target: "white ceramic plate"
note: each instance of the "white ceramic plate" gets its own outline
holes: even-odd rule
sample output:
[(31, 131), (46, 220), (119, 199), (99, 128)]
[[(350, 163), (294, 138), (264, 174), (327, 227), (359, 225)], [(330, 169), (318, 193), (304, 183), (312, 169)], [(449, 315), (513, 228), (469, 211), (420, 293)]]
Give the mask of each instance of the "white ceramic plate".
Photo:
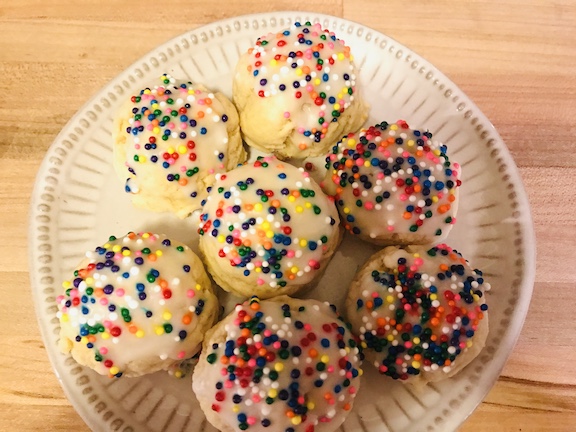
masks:
[[(231, 73), (240, 54), (260, 36), (289, 26), (296, 21), (319, 22), (350, 44), (359, 70), (359, 88), (372, 107), (370, 123), (406, 119), (411, 126), (427, 128), (448, 146), (451, 159), (459, 161), (464, 171), (458, 222), (446, 241), (482, 270), (494, 289), (487, 295), (490, 306), (490, 332), (487, 346), (473, 363), (454, 379), (428, 386), (417, 395), (399, 383), (380, 376), (368, 365), (354, 409), (341, 430), (347, 431), (444, 431), (456, 429), (481, 401), (496, 380), (520, 332), (530, 300), (534, 276), (535, 244), (528, 202), (513, 161), (498, 133), (475, 105), (436, 68), (404, 46), (378, 32), (340, 18), (309, 13), (289, 12), (244, 16), (213, 23), (173, 39), (146, 55), (108, 84), (71, 119), (50, 148), (39, 171), (31, 205), (29, 242), (32, 291), (40, 326), (50, 359), (67, 395), (87, 424), (94, 430), (137, 431), (211, 431), (191, 390), (190, 376), (180, 381), (162, 373), (135, 379), (110, 379), (94, 374), (57, 350), (58, 328), (55, 300), (63, 280), (68, 277), (86, 251), (106, 241), (109, 235), (124, 235), (128, 230), (161, 232), (197, 247), (196, 217), (182, 222), (169, 215), (134, 210), (112, 168), (111, 125), (114, 114), (122, 101), (166, 72), (231, 94)], [(341, 305), (346, 288), (359, 264), (376, 250), (347, 236), (318, 287), (307, 295)]]

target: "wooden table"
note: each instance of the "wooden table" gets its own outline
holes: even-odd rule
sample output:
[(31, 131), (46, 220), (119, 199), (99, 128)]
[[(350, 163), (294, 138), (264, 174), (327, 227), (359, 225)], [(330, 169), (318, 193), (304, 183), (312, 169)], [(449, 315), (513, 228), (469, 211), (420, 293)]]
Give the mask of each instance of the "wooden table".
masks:
[(82, 104), (121, 71), (158, 44), (197, 26), (235, 15), (287, 9), (322, 12), (353, 20), (386, 33), (431, 61), (476, 102), (502, 135), (519, 167), (529, 195), (535, 223), (538, 256), (533, 299), (522, 334), (497, 384), (462, 428), (466, 431), (542, 431), (576, 430), (576, 327), (573, 312), (575, 286), (576, 194), (576, 4), (569, 0), (400, 1), (396, 0), (293, 0), (165, 1), (139, 0), (85, 2), (69, 0), (3, 0), (0, 5), (0, 133), (1, 223), (4, 239), (0, 264), (0, 431), (52, 430), (88, 430), (62, 391), (50, 366), (36, 323), (28, 279), (27, 238), (29, 200), (38, 166), (55, 136)]

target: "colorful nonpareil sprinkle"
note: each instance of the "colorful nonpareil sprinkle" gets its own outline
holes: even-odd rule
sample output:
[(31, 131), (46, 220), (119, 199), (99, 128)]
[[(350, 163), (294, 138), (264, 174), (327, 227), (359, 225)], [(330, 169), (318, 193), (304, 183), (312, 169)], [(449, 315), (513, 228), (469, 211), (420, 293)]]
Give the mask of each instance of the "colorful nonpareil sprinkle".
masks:
[(253, 282), (255, 290), (262, 286), (266, 288), (282, 288), (292, 284), (302, 285), (310, 281), (322, 267), (327, 252), (333, 250), (338, 238), (338, 220), (336, 208), (305, 170), (280, 161), (273, 157), (266, 157), (218, 176), (215, 184), (205, 202), (200, 217), (200, 242), (205, 254), (218, 257), (220, 265), (237, 269), (237, 275)]
[(396, 234), (403, 235), (415, 234), (425, 236), (427, 240), (443, 238), (455, 222), (457, 191), (461, 183), (459, 164), (449, 160), (446, 147), (432, 140), (432, 135), (429, 131), (411, 130), (406, 122), (400, 121), (393, 124), (383, 122), (357, 133), (345, 136), (332, 150), (326, 159), (327, 177), (325, 185), (329, 193), (333, 194), (346, 229), (367, 238), (377, 239)]
[(143, 166), (155, 168), (166, 182), (177, 184), (179, 193), (193, 200), (197, 198), (199, 202), (202, 198), (197, 195), (203, 193), (201, 178), (220, 172), (226, 171), (229, 138), (226, 124), (231, 115), (213, 93), (203, 87), (187, 82), (180, 83), (170, 76), (165, 74), (160, 79), (159, 85), (143, 89), (136, 95), (131, 97), (131, 115), (127, 120), (128, 125), (125, 130), (126, 146), (126, 165), (128, 172), (125, 191), (134, 194), (140, 193), (144, 180), (138, 176), (149, 175), (149, 171), (144, 171)]
[(294, 300), (284, 296), (274, 301), (262, 301), (254, 297), (238, 306), (230, 316), (225, 319), (225, 340), (214, 341), (205, 354), (202, 376), (203, 383), (194, 383), (196, 393), (212, 396), (211, 409), (220, 415), (225, 424), (236, 430), (264, 429), (292, 432), (301, 431), (313, 432), (319, 423), (334, 423), (336, 428), (350, 410), (359, 386), (360, 368), (360, 355), (353, 336), (328, 304), (310, 300)]
[(301, 23), (297, 22), (289, 28), (278, 33), (271, 33), (258, 39), (254, 47), (248, 51), (250, 58), (248, 72), (253, 76), (255, 92), (262, 98), (282, 96), (287, 98), (286, 109), (281, 115), (293, 121), (300, 136), (299, 150), (304, 150), (325, 138), (329, 124), (336, 121), (354, 100), (356, 78), (352, 55), (349, 47), (332, 32), (322, 28), (321, 24)]
[(132, 362), (150, 362), (171, 359), (176, 364), (192, 356), (200, 348), (197, 343), (190, 345), (189, 336), (203, 319), (204, 308), (217, 309), (217, 301), (211, 290), (207, 276), (200, 282), (206, 282), (208, 286), (203, 286), (192, 275), (192, 267), (201, 265), (198, 258), (191, 259), (192, 250), (167, 238), (149, 233), (130, 233), (122, 238), (110, 237), (108, 242), (87, 253), (85, 263), (74, 272), (73, 280), (63, 282), (64, 293), (56, 299), (59, 310), (57, 314), (62, 326), (61, 336), (69, 338), (73, 344), (80, 344), (92, 350), (97, 372), (119, 378)]
[(423, 371), (435, 371), (439, 369), (448, 372), (461, 353), (474, 344), (475, 333), (488, 308), (484, 293), (490, 289), (490, 285), (484, 279), (480, 270), (470, 268), (461, 254), (444, 244), (430, 248), (420, 247), (409, 252), (399, 249), (393, 256), (397, 264), (392, 268), (376, 268), (362, 278), (362, 290), (353, 304), (348, 304), (348, 312), (365, 350), (373, 350), (378, 359), (374, 364), (382, 374), (401, 380), (407, 380)]

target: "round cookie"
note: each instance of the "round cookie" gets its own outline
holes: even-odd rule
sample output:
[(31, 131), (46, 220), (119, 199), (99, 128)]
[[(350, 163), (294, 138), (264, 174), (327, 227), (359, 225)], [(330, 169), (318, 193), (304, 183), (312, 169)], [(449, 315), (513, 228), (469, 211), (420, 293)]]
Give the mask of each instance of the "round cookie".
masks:
[(225, 174), (219, 175), (204, 204), (200, 218), (200, 251), (209, 271), (215, 280), (223, 289), (244, 297), (255, 295), (265, 298), (283, 294), (293, 294), (313, 284), (323, 273), (341, 239), (338, 214), (333, 203), (303, 168), (297, 168), (274, 157), (260, 157), (254, 162), (237, 168)]
[(240, 133), (238, 114), (233, 104), (223, 94), (211, 91), (201, 85), (194, 85), (189, 82), (178, 82), (167, 74), (160, 78), (158, 85), (143, 89), (126, 103), (116, 117), (114, 127), (114, 166), (119, 177), (126, 182), (125, 191), (130, 193), (134, 206), (148, 210), (173, 212), (181, 218), (185, 218), (200, 207), (206, 195), (206, 188), (212, 184), (216, 174), (228, 171), (246, 160)]
[(426, 246), (409, 246), (404, 249), (390, 246), (372, 256), (356, 275), (350, 287), (346, 303), (347, 318), (352, 325), (352, 331), (359, 336), (366, 360), (375, 365), (381, 374), (418, 386), (431, 382), (439, 381), (454, 375), (472, 361), (484, 347), (488, 332), (488, 316), (484, 293), (490, 289), (490, 285), (484, 281), (481, 271), (471, 268), (461, 254), (444, 244), (430, 248)]
[(77, 268), (72, 279), (63, 283), (65, 293), (57, 297), (58, 315), (61, 325), (59, 346), (63, 352), (68, 353), (80, 364), (91, 368), (100, 374), (112, 377), (128, 376), (132, 377), (173, 368), (199, 351), (204, 334), (214, 323), (219, 312), (219, 306), (210, 281), (199, 258), (186, 246), (159, 235), (147, 233), (129, 233), (123, 238), (110, 237), (108, 242), (86, 253), (86, 257)]
[(208, 420), (218, 429), (225, 432), (246, 430), (255, 431), (329, 432), (339, 427), (351, 409), (360, 384), (360, 355), (353, 336), (329, 305), (315, 300), (300, 300), (282, 296), (262, 302), (255, 297), (236, 307), (234, 311), (207, 333), (201, 356), (193, 374), (193, 389)]
[(343, 134), (358, 130), (366, 120), (368, 109), (361, 99), (356, 88), (356, 71), (350, 49), (330, 31), (323, 29), (320, 24), (302, 23), (297, 22), (287, 29), (260, 37), (254, 46), (241, 56), (236, 67), (233, 84), (233, 99), (239, 111), (242, 134), (247, 144), (266, 153), (272, 153), (282, 159), (291, 158), (301, 158), (323, 155)]
[(335, 146), (326, 158), (327, 173), (322, 185), (326, 192), (334, 197), (345, 228), (351, 233), (366, 241), (381, 245), (402, 245), (438, 243), (447, 236), (456, 219), (460, 181), (460, 165), (448, 159), (446, 146), (433, 140), (430, 132), (410, 129), (406, 122), (399, 121), (394, 124), (383, 122), (345, 137)]

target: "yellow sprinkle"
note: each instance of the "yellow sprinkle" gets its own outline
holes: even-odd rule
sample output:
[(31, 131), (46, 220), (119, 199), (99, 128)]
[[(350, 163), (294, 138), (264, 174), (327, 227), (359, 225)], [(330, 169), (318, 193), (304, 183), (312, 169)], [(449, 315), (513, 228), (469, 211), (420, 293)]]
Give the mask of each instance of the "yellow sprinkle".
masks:
[(170, 312), (166, 311), (167, 312), (164, 312), (162, 316), (164, 320), (168, 321), (169, 320), (172, 318), (172, 314)]
[(147, 162), (147, 157), (142, 155), (140, 155), (138, 159), (139, 164), (140, 163), (144, 163)]
[(148, 233), (143, 233), (142, 236), (143, 239), (148, 239), (150, 236), (150, 234)]
[(391, 342), (394, 340), (394, 336), (390, 334), (390, 335), (387, 336), (387, 339), (390, 343)]
[(473, 294), (473, 298), (475, 302), (476, 300), (476, 302), (480, 300), (480, 298), (477, 294)]
[(296, 212), (298, 213), (302, 213), (304, 209), (303, 208), (302, 206), (297, 206), (296, 208)]
[(224, 243), (225, 241), (225, 236), (223, 235), (218, 235), (217, 240), (219, 241), (217, 242)]
[(329, 357), (330, 356), (325, 355), (321, 356), (320, 360), (324, 363), (328, 363), (329, 361)]
[(182, 371), (178, 370), (174, 373), (174, 376), (177, 378), (181, 378), (183, 375)]
[(278, 393), (276, 389), (270, 389), (268, 392), (268, 397), (274, 398), (277, 397)]
[(407, 141), (407, 145), (410, 147), (414, 146), (415, 145), (415, 141), (410, 139), (410, 140)]
[(305, 205), (306, 208), (311, 208), (312, 206), (312, 204), (310, 202), (306, 202)]
[(86, 284), (90, 286), (90, 285), (94, 284), (94, 279), (92, 277), (88, 277), (88, 279), (87, 277), (85, 281), (86, 283)]
[(473, 345), (473, 341), (472, 340), (468, 340), (466, 343), (467, 347), (469, 348)]
[(151, 90), (150, 89), (146, 89), (145, 91), (144, 89), (144, 94), (150, 94), (151, 92)]
[(347, 143), (348, 146), (350, 147), (354, 147), (356, 144), (356, 140), (354, 139), (349, 139)]
[(438, 202), (438, 198), (437, 196), (433, 196), (432, 199), (432, 200), (434, 203)]
[(343, 53), (339, 53), (338, 56), (338, 60), (343, 60), (345, 58)]
[(413, 339), (413, 343), (416, 344), (420, 344), (421, 341), (420, 338), (416, 337), (414, 338)]
[(315, 406), (314, 402), (311, 402), (311, 401), (306, 404), (308, 405), (306, 405), (309, 410), (313, 410), (315, 407)]
[(269, 238), (273, 238), (274, 236), (274, 232), (270, 230), (268, 231), (266, 231), (266, 237)]
[(298, 267), (296, 266), (294, 266), (290, 269), (291, 273), (296, 274), (298, 271)]
[(302, 74), (303, 73), (301, 68), (297, 68), (299, 69), (296, 69), (296, 74), (297, 76), (301, 76)]
[(172, 147), (169, 147), (167, 150), (167, 151), (169, 154), (173, 154), (175, 151), (176, 150)]
[(164, 328), (161, 326), (156, 326), (155, 331), (156, 335), (160, 336), (160, 335), (164, 334)]
[(188, 93), (189, 94), (194, 94), (194, 90), (191, 88), (189, 88)]
[(110, 247), (110, 243), (105, 243), (107, 244), (103, 245), (103, 248), (108, 249)]
[(420, 362), (414, 361), (412, 363), (412, 367), (416, 369), (419, 369), (421, 366)]
[(66, 289), (70, 288), (72, 285), (70, 281), (65, 281), (62, 283), (62, 287)]
[(119, 373), (119, 368), (115, 366), (112, 366), (109, 370), (110, 374), (115, 375)]
[(69, 317), (68, 314), (62, 314), (61, 318), (59, 319), (63, 322), (67, 322), (69, 321)]
[(159, 106), (159, 104), (157, 103), (155, 103), (150, 106), (154, 109), (157, 109)]
[(119, 245), (114, 245), (112, 249), (113, 252), (119, 252), (121, 250), (121, 246)]
[(301, 247), (305, 247), (307, 245), (307, 241), (303, 239), (299, 241), (299, 244)]
[(438, 296), (437, 298), (437, 294), (433, 293), (431, 293), (429, 297), (431, 301), (432, 300), (437, 300)]
[(315, 86), (316, 85), (320, 85), (321, 84), (321, 80), (318, 78), (317, 77), (314, 81)]
[(124, 250), (123, 252), (122, 250), (122, 255), (125, 256), (129, 256), (131, 255), (131, 251), (129, 250)]
[(258, 267), (254, 269), (256, 270), (255, 271), (258, 273), (262, 271), (263, 270), (259, 267)]
[(389, 303), (393, 303), (394, 301), (394, 297), (392, 295), (388, 295), (386, 298), (386, 301)]
[(343, 95), (342, 93), (338, 93), (337, 96), (338, 99), (342, 99)]
[(371, 162), (369, 160), (365, 160), (364, 165), (365, 167), (369, 167), (371, 166)]
[(274, 367), (275, 371), (280, 372), (284, 369), (284, 367), (283, 363), (277, 362), (279, 363), (276, 363)]
[(394, 130), (398, 130), (398, 125), (394, 124), (392, 124), (391, 126), (390, 124), (390, 129), (396, 131)]
[(240, 409), (240, 406), (236, 404), (232, 407), (232, 409), (234, 413), (238, 413)]
[(291, 419), (291, 423), (294, 425), (298, 425), (300, 424), (302, 420), (301, 416), (296, 416)]
[(337, 103), (333, 105), (334, 110), (339, 110), (340, 108), (340, 104)]
[(270, 223), (268, 221), (264, 221), (262, 224), (262, 229), (264, 230), (268, 230), (270, 227)]
[(153, 129), (153, 134), (157, 134), (161, 131), (159, 127), (155, 126)]
[(139, 339), (140, 338), (144, 337), (144, 331), (142, 330), (137, 330), (136, 335)]
[(343, 210), (345, 214), (349, 214), (350, 213), (350, 209), (348, 207), (344, 207)]
[(260, 210), (261, 212), (263, 207), (261, 203), (256, 203), (254, 206), (254, 211), (260, 212)]
[(271, 67), (272, 66), (276, 66), (277, 65), (277, 61), (274, 59), (273, 58), (270, 62)]
[(159, 257), (163, 255), (163, 252), (160, 250), (158, 250), (154, 253)]
[(200, 284), (196, 284), (195, 289), (197, 290), (195, 291), (199, 291), (202, 290), (202, 286)]
[(187, 147), (182, 145), (178, 147), (178, 152), (181, 154), (186, 154), (187, 152)]
[(437, 156), (439, 156), (441, 153), (439, 149), (435, 149), (434, 151), (433, 149), (433, 153)]
[(288, 198), (289, 203), (290, 202), (293, 202), (297, 199), (292, 195), (291, 194)]

